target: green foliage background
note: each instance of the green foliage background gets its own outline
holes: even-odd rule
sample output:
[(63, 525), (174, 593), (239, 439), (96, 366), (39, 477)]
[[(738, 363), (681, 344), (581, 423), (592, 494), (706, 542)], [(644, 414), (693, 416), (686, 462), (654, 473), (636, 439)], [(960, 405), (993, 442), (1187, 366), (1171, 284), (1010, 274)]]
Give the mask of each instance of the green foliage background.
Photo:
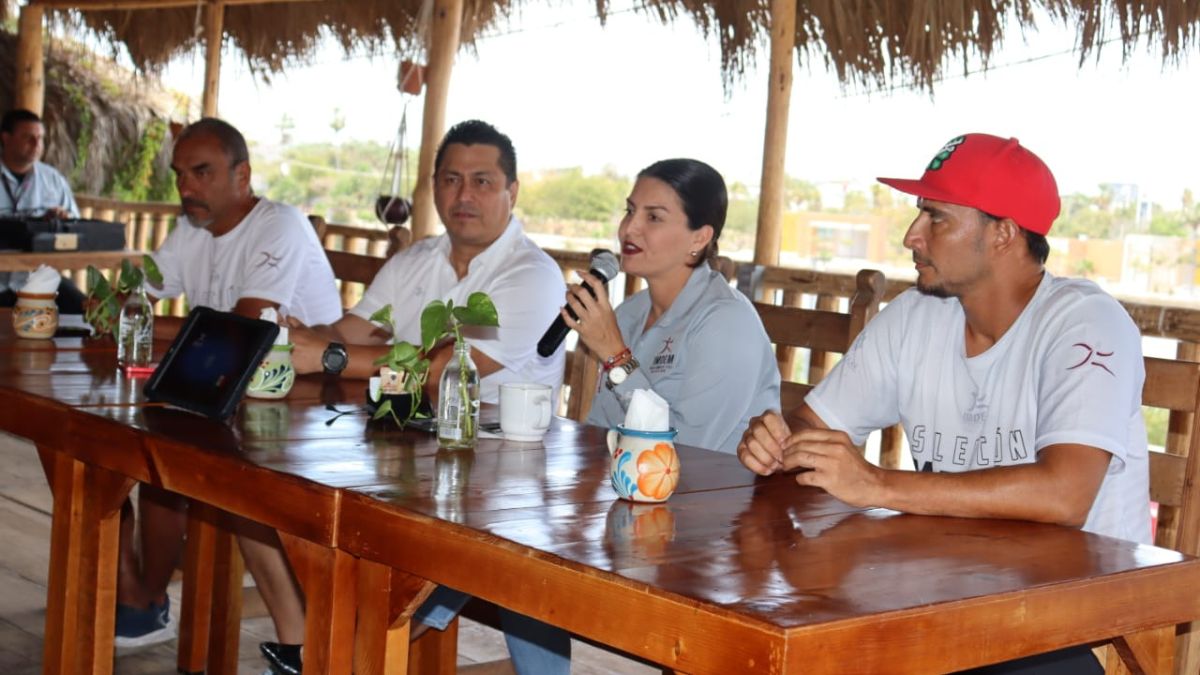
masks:
[[(331, 223), (376, 223), (373, 206), (381, 191), (390, 193), (390, 183), (384, 186), (383, 176), (390, 149), (381, 143), (357, 141), (342, 143), (291, 144), (284, 129), (283, 150), (252, 150), (256, 181), (266, 196), (323, 216)], [(590, 175), (578, 167), (522, 174), (517, 209), (530, 231), (581, 239), (613, 239), (634, 179), (611, 168)], [(1099, 185), (1096, 194), (1064, 194), (1062, 213), (1054, 228), (1055, 236), (1115, 239), (1133, 232), (1188, 238), (1200, 225), (1200, 208), (1189, 190), (1183, 195), (1180, 208), (1170, 209), (1154, 204), (1143, 223), (1137, 224), (1136, 205), (1119, 205), (1120, 185)], [(880, 184), (846, 194), (840, 209), (823, 205), (817, 184), (789, 176), (785, 185), (785, 210), (869, 215), (883, 218), (888, 225), (888, 262), (903, 266), (910, 260), (902, 239), (916, 212), (911, 203)], [(721, 247), (725, 252), (752, 248), (759, 206), (757, 188), (735, 181), (729, 183), (729, 207)], [(410, 170), (400, 193), (410, 197), (415, 177)], [(416, 167), (416, 150), (406, 152), (407, 166)], [(1090, 271), (1084, 267), (1076, 272), (1084, 276)], [(131, 167), (130, 176), (143, 175)]]

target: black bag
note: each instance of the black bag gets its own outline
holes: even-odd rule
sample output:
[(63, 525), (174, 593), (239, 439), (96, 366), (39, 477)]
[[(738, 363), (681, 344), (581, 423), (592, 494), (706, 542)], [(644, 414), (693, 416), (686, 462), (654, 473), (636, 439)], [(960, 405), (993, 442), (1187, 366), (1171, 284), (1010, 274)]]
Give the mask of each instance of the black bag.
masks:
[(125, 224), (92, 219), (69, 219), (61, 220), (13, 217), (0, 217), (0, 249), (35, 252), (124, 250), (125, 244)]

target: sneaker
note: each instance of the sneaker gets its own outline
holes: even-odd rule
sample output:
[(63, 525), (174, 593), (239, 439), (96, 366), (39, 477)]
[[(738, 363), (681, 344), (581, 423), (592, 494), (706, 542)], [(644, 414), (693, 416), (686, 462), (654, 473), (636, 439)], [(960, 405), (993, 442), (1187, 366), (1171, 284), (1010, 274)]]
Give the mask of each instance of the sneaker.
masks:
[(177, 625), (170, 615), (169, 610), (170, 602), (168, 597), (162, 604), (152, 603), (145, 610), (117, 603), (114, 646), (118, 650), (125, 651), (144, 648), (174, 639), (177, 634)]
[(301, 651), (301, 645), (293, 645), (270, 642), (262, 642), (259, 646), (261, 652), (269, 664), (269, 669), (262, 675), (300, 675), (302, 670)]

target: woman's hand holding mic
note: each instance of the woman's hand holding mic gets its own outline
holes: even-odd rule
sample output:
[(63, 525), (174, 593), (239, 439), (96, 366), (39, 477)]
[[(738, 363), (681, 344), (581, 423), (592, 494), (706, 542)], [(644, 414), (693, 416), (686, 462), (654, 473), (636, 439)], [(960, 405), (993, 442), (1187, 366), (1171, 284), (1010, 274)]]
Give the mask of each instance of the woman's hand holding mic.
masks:
[[(568, 326), (578, 332), (580, 340), (601, 360), (615, 355), (623, 351), (626, 347), (618, 325), (614, 311), (609, 302), (607, 290), (602, 280), (588, 272), (579, 272), (581, 283), (569, 285), (566, 295), (566, 305), (560, 310), (560, 314)], [(568, 308), (574, 312), (575, 318), (568, 312)]]

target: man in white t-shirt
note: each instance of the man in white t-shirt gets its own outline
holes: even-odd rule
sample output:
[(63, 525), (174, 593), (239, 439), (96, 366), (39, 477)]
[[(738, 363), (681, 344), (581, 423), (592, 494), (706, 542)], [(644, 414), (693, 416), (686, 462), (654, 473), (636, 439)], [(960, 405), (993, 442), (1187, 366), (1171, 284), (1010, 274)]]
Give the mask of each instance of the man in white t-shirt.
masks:
[[(820, 487), (849, 504), (890, 508), (917, 514), (1019, 519), (1055, 523), (1139, 542), (1150, 542), (1147, 441), (1139, 402), (1145, 372), (1138, 330), (1120, 304), (1089, 281), (1055, 278), (1042, 267), (1049, 250), (1045, 235), (1061, 209), (1056, 183), (1046, 164), (1016, 141), (983, 134), (969, 134), (952, 139), (936, 154), (920, 180), (879, 179), (894, 188), (917, 196), (920, 212), (904, 237), (918, 271), (917, 287), (900, 295), (869, 323), (839, 365), (786, 418), (772, 410), (753, 420), (737, 451), (744, 465), (761, 475), (806, 468), (795, 477), (799, 485)], [(904, 425), (917, 471), (890, 471), (868, 464), (858, 449), (870, 432), (899, 422)], [(990, 667), (986, 672), (1103, 672), (1085, 646)]]
[[(207, 117), (185, 128), (176, 140), (172, 158), (183, 214), (163, 244), (153, 256), (163, 276), (163, 285), (151, 292), (157, 299), (184, 295), (191, 306), (206, 306), (256, 319), (267, 308), (304, 321), (325, 322), (341, 317), (341, 303), (329, 262), (311, 224), (298, 209), (254, 196), (250, 186), (251, 170), (246, 142), (239, 131), (224, 121)], [(118, 588), (117, 647), (142, 647), (171, 638), (174, 630), (167, 620), (166, 588), (182, 549), (186, 518), (186, 501), (178, 495), (144, 484), (139, 491), (142, 547), (140, 558), (134, 553), (132, 507), (128, 503), (122, 518), (122, 545)], [(161, 316), (154, 324), (157, 338), (171, 338), (179, 329), (181, 319)]]
[[(480, 397), (483, 402), (497, 403), (499, 385), (505, 382), (537, 382), (557, 387), (561, 383), (565, 358), (561, 348), (548, 358), (537, 355), (536, 343), (558, 314), (566, 288), (559, 266), (524, 234), (520, 222), (511, 214), (518, 192), (515, 151), (509, 138), (487, 123), (472, 119), (453, 126), (442, 140), (435, 157), (434, 202), (446, 233), (420, 241), (393, 256), (382, 268), (355, 307), (331, 325), (305, 327), (298, 319), (291, 322), (294, 367), (301, 373), (323, 372), (330, 377), (370, 378), (379, 371), (375, 361), (386, 352), (392, 339), (420, 344), (420, 313), (432, 299), (449, 300), (464, 306), (471, 292), (486, 291), (497, 309), (499, 328), (465, 327), (463, 331), (481, 378)], [(299, 672), (304, 628), (303, 600), (278, 548), (275, 553), (255, 552), (245, 557), (272, 615), (280, 642), (260, 645), (274, 673)], [(557, 673), (539, 665), (548, 650), (523, 640), (515, 643), (509, 630), (509, 645), (519, 672)], [(442, 588), (430, 604), (438, 618), (428, 621), (443, 629), (467, 597)], [(434, 400), (440, 376), (452, 353), (448, 342), (432, 350), (425, 393)], [(395, 335), (368, 320), (375, 311), (390, 303), (397, 331)], [(519, 631), (537, 623), (505, 613), (501, 617), (507, 630), (515, 626)], [(569, 664), (556, 654), (547, 655), (557, 664)]]
[(185, 296), (190, 306), (206, 306), (255, 318), (267, 307), (306, 323), (327, 323), (341, 318), (342, 308), (333, 273), (323, 248), (308, 218), (294, 207), (255, 196), (250, 187), (251, 170), (244, 138), (235, 128), (219, 119), (205, 118), (187, 127), (176, 141), (171, 165), (176, 173), (183, 213), (172, 231), (153, 256), (163, 275), (163, 285), (152, 292), (158, 298)]

